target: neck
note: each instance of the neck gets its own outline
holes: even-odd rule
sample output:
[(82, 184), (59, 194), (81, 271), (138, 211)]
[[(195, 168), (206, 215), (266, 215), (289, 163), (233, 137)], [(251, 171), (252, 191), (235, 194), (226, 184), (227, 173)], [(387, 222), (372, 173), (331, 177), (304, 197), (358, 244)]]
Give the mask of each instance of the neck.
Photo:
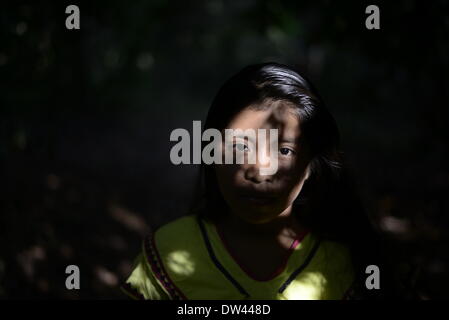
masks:
[(277, 238), (283, 235), (287, 235), (296, 236), (301, 230), (297, 220), (292, 213), (292, 205), (275, 218), (267, 222), (257, 224), (248, 222), (240, 218), (237, 214), (230, 212), (225, 218), (223, 222), (225, 228), (232, 231), (232, 233), (236, 233), (240, 235), (244, 235), (250, 237)]

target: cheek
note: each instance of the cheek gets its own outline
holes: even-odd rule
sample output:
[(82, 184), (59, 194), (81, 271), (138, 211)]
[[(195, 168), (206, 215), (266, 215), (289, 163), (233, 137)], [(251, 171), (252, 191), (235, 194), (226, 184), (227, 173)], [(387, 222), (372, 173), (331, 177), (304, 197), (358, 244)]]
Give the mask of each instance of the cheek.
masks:
[(215, 170), (216, 175), (218, 184), (220, 189), (225, 197), (232, 193), (235, 188), (239, 186), (242, 182), (242, 178), (243, 176), (242, 171), (238, 165), (216, 165)]
[(281, 163), (278, 172), (278, 180), (277, 178), (279, 188), (282, 192), (284, 201), (289, 203), (294, 201), (300, 192), (302, 188), (304, 179), (303, 178), (305, 169), (305, 165), (301, 163), (289, 163), (286, 165), (283, 163)]
[(293, 185), (289, 192), (287, 196), (287, 200), (290, 204), (291, 203), (297, 198), (300, 193), (301, 192), (304, 181), (305, 180), (301, 180), (300, 182)]

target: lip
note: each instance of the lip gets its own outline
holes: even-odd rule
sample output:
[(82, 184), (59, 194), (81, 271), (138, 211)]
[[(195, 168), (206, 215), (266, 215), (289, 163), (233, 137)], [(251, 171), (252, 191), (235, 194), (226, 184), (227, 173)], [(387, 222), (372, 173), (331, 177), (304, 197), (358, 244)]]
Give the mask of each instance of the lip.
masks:
[(275, 196), (268, 194), (251, 193), (249, 194), (243, 194), (240, 196), (243, 200), (256, 205), (265, 205), (270, 204), (276, 200)]

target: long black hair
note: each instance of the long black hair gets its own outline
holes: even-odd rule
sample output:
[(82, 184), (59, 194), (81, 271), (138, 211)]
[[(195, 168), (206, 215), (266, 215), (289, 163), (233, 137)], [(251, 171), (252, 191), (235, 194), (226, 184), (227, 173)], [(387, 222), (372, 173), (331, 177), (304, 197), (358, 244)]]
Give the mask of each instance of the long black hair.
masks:
[[(311, 152), (310, 168), (311, 172), (293, 206), (293, 213), (303, 226), (322, 238), (346, 244), (351, 249), (357, 279), (359, 279), (358, 296), (378, 296), (372, 293), (380, 290), (366, 290), (364, 280), (367, 276), (364, 269), (369, 265), (374, 264), (382, 268), (379, 239), (364, 210), (352, 179), (344, 161), (340, 146), (340, 138), (337, 124), (311, 82), (291, 67), (277, 63), (264, 63), (247, 66), (225, 82), (213, 100), (203, 129), (215, 128), (221, 131), (238, 112), (250, 105), (258, 104), (267, 99), (285, 101), (292, 105), (300, 120), (302, 134)], [(201, 164), (201, 181), (199, 198), (195, 203), (195, 211), (204, 218), (214, 220), (220, 215), (227, 214), (227, 206), (219, 190), (213, 165)], [(383, 280), (380, 287), (385, 288)]]

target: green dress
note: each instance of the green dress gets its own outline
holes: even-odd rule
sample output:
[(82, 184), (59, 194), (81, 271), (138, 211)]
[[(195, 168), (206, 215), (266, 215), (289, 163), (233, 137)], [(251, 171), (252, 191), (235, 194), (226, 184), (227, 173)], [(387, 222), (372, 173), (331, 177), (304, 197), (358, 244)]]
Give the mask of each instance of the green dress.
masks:
[(354, 272), (349, 252), (346, 247), (338, 243), (320, 239), (312, 233), (305, 233), (295, 241), (285, 265), (270, 279), (261, 280), (254, 277), (242, 268), (227, 248), (216, 227), (212, 222), (190, 214), (165, 225), (145, 239), (141, 254), (137, 257), (133, 271), (122, 288), (132, 298), (157, 300), (168, 299), (177, 300), (190, 299), (194, 300), (245, 299), (270, 300), (304, 300), (327, 299), (343, 299), (354, 281)]

